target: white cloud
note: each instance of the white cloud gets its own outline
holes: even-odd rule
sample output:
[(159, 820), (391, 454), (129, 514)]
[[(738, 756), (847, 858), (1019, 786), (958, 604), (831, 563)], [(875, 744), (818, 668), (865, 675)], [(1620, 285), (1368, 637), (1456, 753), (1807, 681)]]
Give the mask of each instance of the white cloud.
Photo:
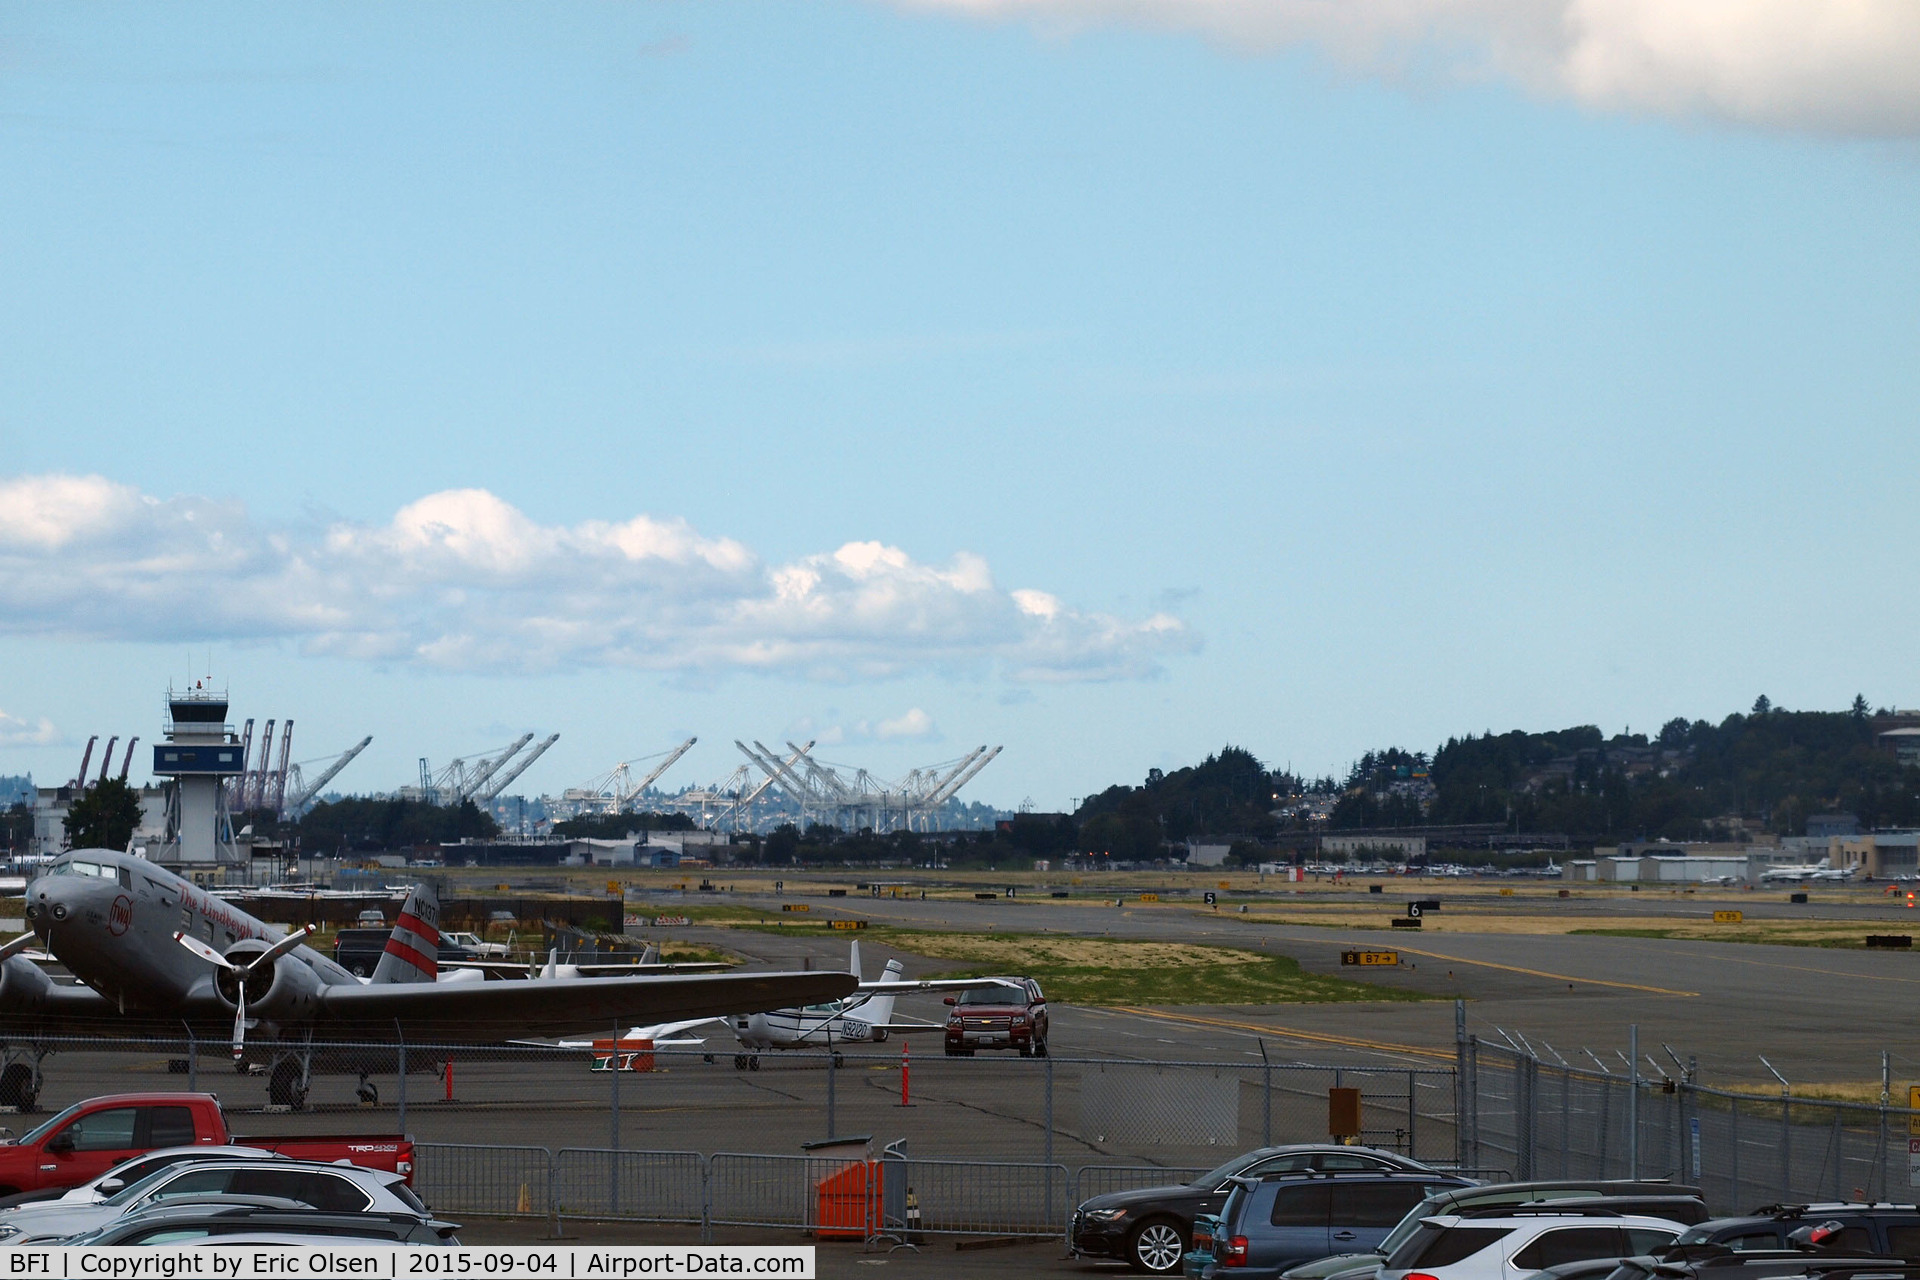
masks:
[(881, 721), (874, 729), (875, 736), (882, 740), (925, 740), (935, 736), (937, 731), (931, 716), (923, 710), (916, 707), (895, 718)]
[(60, 743), (61, 736), (51, 721), (44, 717), (32, 722), (0, 709), (0, 746), (8, 747), (50, 745)]
[(1254, 53), (1310, 45), (1347, 70), (1396, 78), (1434, 75), (1456, 79), (1509, 78), (1535, 92), (1568, 98), (1601, 109), (1715, 117), (1757, 126), (1868, 135), (1920, 133), (1920, 7), (1911, 0), (895, 0), (907, 8), (952, 11), (984, 18), (1022, 17), (1061, 31), (1114, 22), (1194, 31)]
[[(532, 671), (571, 667), (623, 667), (689, 672), (759, 671), (835, 682), (919, 672), (997, 669), (1013, 680), (1053, 681), (1128, 679), (1152, 675), (1163, 657), (1197, 647), (1186, 626), (1164, 612), (1135, 620), (1073, 609), (1048, 593), (1000, 589), (983, 559), (961, 551), (944, 566), (920, 563), (895, 546), (863, 541), (769, 566), (736, 540), (704, 536), (679, 517), (544, 526), (483, 489), (445, 491), (409, 503), (384, 525), (341, 522), (309, 530), (261, 525), (241, 505), (194, 497), (158, 499), (101, 478), (42, 474), (0, 482), (0, 632), (133, 641), (291, 639), (311, 653), (452, 670)], [(918, 709), (883, 725), (902, 738), (914, 734)]]

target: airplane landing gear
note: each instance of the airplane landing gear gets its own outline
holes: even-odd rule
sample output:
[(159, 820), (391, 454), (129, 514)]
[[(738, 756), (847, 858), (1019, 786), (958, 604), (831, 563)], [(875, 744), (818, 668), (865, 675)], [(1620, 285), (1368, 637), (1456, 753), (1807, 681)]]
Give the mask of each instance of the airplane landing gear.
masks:
[(844, 1056), (838, 1051), (832, 1052), (832, 1063), (835, 1068), (839, 1068), (844, 1066)]
[(0, 1107), (12, 1107), (23, 1113), (35, 1112), (42, 1080), (37, 1059), (32, 1065), (18, 1061), (9, 1062), (0, 1072)]
[(12, 1108), (22, 1113), (32, 1113), (38, 1110), (38, 1097), (44, 1081), (41, 1064), (49, 1050), (43, 1047), (31, 1047), (22, 1052), (0, 1043), (0, 1075), (0, 1107)]
[(283, 1106), (293, 1110), (305, 1110), (309, 1091), (311, 1046), (305, 1045), (296, 1051), (281, 1053), (274, 1058), (269, 1074), (268, 1100), (270, 1106)]
[(758, 1054), (735, 1054), (734, 1059), (734, 1070), (758, 1071), (760, 1067)]

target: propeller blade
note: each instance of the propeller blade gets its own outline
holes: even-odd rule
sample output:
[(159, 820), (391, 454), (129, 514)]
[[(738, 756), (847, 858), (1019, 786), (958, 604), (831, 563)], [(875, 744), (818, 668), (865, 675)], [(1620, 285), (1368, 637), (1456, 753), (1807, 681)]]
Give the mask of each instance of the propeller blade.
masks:
[(244, 1053), (245, 1017), (245, 979), (244, 974), (237, 985), (236, 1013), (231, 1047), (234, 1061), (239, 1064)]
[(37, 935), (29, 932), (0, 946), (0, 961), (15, 955), (37, 939)]
[(309, 924), (275, 943), (264, 952), (249, 962), (248, 968), (264, 964), (268, 964), (300, 945), (315, 931), (316, 926)]
[(197, 956), (217, 967), (233, 970), (238, 968), (221, 953), (210, 945), (183, 932), (176, 931), (173, 936), (178, 943)]

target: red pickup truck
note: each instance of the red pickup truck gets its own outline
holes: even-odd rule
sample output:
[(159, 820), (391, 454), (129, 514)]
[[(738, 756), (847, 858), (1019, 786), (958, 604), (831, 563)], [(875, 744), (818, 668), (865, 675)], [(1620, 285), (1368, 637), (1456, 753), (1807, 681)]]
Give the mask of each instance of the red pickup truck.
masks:
[(207, 1093), (133, 1093), (102, 1096), (76, 1103), (23, 1136), (0, 1141), (0, 1195), (77, 1186), (132, 1157), (157, 1148), (202, 1144), (258, 1147), (298, 1159), (332, 1162), (343, 1160), (365, 1167), (400, 1172), (412, 1183), (413, 1143), (405, 1136), (317, 1135), (258, 1137), (236, 1136), (229, 1131), (218, 1098)]

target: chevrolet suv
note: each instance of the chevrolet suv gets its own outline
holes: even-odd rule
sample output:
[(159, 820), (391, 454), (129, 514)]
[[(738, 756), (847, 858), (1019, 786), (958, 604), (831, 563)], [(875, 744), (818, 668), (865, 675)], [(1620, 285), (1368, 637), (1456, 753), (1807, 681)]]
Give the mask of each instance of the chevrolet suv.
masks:
[(972, 1056), (977, 1049), (1016, 1048), (1022, 1057), (1046, 1057), (1048, 1052), (1048, 1018), (1045, 999), (1037, 982), (1024, 978), (1001, 978), (993, 986), (970, 989), (944, 999), (950, 1009), (944, 1035), (945, 1053), (949, 1056)]

